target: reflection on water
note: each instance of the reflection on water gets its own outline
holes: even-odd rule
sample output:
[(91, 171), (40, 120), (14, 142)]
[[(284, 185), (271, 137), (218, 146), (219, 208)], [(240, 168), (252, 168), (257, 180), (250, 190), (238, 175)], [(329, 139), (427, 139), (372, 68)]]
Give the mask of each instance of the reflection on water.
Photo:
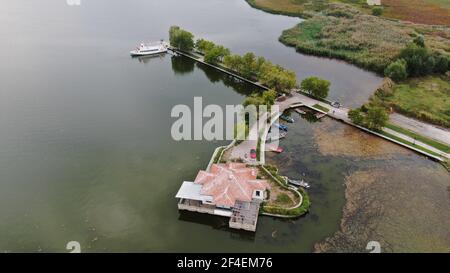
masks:
[(165, 57), (166, 53), (163, 53), (159, 54), (143, 56), (139, 56), (133, 57), (131, 58), (136, 59), (141, 63), (147, 64), (148, 63), (153, 59), (160, 59)]
[(242, 241), (242, 240), (250, 242), (255, 242), (255, 233), (242, 230), (238, 230), (229, 228), (229, 218), (225, 217), (215, 216), (207, 214), (202, 214), (194, 212), (184, 211), (180, 211), (179, 220), (203, 225), (208, 226), (218, 231), (228, 233), (230, 236), (230, 238), (238, 241)]
[(188, 74), (194, 71), (195, 65), (195, 61), (194, 61), (182, 56), (171, 56), (171, 59), (172, 69), (174, 73), (179, 75)]

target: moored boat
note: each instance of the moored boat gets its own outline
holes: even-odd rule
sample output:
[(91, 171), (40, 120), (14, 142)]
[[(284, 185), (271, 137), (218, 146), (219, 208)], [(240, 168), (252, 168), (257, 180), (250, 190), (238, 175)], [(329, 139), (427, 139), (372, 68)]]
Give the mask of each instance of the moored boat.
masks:
[(281, 119), (286, 121), (290, 123), (294, 123), (294, 119), (292, 117), (284, 115), (281, 115), (280, 117)]
[(310, 187), (309, 183), (308, 183), (302, 179), (303, 180), (296, 180), (288, 179), (288, 183), (293, 185), (298, 186), (305, 188), (310, 188)]
[(153, 43), (142, 43), (134, 50), (130, 51), (130, 55), (133, 56), (141, 56), (154, 55), (164, 53), (166, 53), (168, 49), (168, 44), (163, 41), (159, 41), (161, 42)]
[(280, 130), (284, 131), (288, 131), (288, 127), (285, 125), (280, 124), (276, 123), (272, 124)]

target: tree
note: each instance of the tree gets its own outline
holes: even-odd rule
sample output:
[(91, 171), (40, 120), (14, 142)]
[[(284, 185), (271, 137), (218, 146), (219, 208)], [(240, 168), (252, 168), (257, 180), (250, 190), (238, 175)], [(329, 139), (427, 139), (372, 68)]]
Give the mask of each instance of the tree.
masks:
[(408, 77), (407, 68), (407, 64), (405, 60), (403, 59), (399, 59), (395, 61), (388, 65), (384, 72), (385, 76), (390, 78), (394, 80), (395, 81), (400, 81), (405, 79)]
[(254, 72), (258, 78), (262, 76), (265, 72), (267, 67), (266, 64), (267, 61), (266, 61), (264, 57), (258, 57), (255, 62), (254, 65)]
[(193, 34), (187, 31), (183, 30), (177, 26), (172, 26), (169, 31), (169, 40), (171, 45), (181, 50), (187, 51), (191, 51), (194, 47), (194, 38)]
[(262, 98), (264, 102), (264, 104), (265, 104), (269, 106), (274, 104), (277, 96), (277, 92), (273, 89), (270, 89), (262, 93)]
[(254, 53), (249, 52), (249, 53), (244, 54), (242, 58), (242, 65), (240, 73), (245, 77), (247, 78), (251, 78), (254, 74), (254, 65), (256, 61), (256, 57)]
[(385, 109), (381, 107), (377, 106), (372, 106), (374, 107), (370, 107), (367, 113), (366, 120), (366, 124), (367, 128), (375, 130), (379, 130), (385, 126), (389, 118), (389, 117)]
[(213, 42), (203, 39), (198, 39), (196, 42), (195, 46), (197, 50), (203, 53), (205, 53), (215, 47), (215, 44)]
[(351, 109), (348, 113), (348, 118), (354, 123), (358, 125), (363, 125), (364, 121), (364, 116), (362, 114), (360, 109)]
[(372, 10), (372, 15), (377, 16), (381, 16), (383, 13), (384, 9), (381, 7), (374, 7)]
[(210, 49), (208, 49), (205, 53), (204, 60), (209, 63), (216, 64), (222, 61), (224, 57), (230, 55), (230, 50), (222, 46), (215, 46)]
[(266, 70), (262, 76), (260, 80), (270, 88), (276, 89), (276, 92), (280, 93), (284, 92), (288, 92), (295, 86), (296, 82), (296, 77), (295, 73), (291, 71), (285, 70), (279, 66), (268, 66)]
[(411, 43), (401, 51), (399, 57), (405, 60), (407, 64), (407, 71), (409, 75), (414, 76), (420, 76), (425, 75), (429, 72), (429, 67), (432, 63), (428, 59), (430, 55), (427, 48), (419, 46), (415, 43)]
[(326, 80), (318, 78), (319, 77), (314, 77), (309, 77), (305, 79), (301, 82), (301, 88), (307, 92), (311, 95), (320, 98), (325, 98), (327, 97), (329, 92), (330, 82)]
[(418, 35), (413, 41), (417, 46), (421, 47), (425, 47), (425, 43), (424, 36), (422, 35)]
[(449, 69), (449, 61), (448, 57), (444, 56), (439, 54), (434, 57), (436, 62), (435, 63), (434, 72), (439, 73), (444, 73), (448, 71)]
[(239, 55), (228, 55), (224, 57), (224, 65), (230, 69), (239, 73), (240, 73), (241, 68), (242, 64), (242, 57)]

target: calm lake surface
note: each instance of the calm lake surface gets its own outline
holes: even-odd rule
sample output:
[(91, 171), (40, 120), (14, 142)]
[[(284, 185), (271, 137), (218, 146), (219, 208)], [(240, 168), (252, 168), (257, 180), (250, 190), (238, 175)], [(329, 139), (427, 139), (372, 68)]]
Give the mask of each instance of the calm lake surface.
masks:
[[(192, 214), (179, 214), (174, 196), (182, 181), (193, 179), (199, 169), (205, 168), (215, 147), (227, 142), (174, 142), (170, 135), (170, 109), (177, 104), (193, 105), (193, 96), (202, 96), (204, 104), (239, 104), (246, 94), (255, 91), (253, 87), (235, 83), (217, 73), (183, 58), (168, 56), (133, 60), (127, 53), (140, 42), (166, 38), (170, 25), (179, 25), (195, 34), (226, 46), (236, 53), (254, 52), (295, 71), (300, 79), (315, 74), (333, 82), (330, 97), (350, 106), (362, 105), (381, 81), (380, 77), (342, 62), (302, 55), (278, 42), (281, 31), (298, 23), (300, 19), (268, 14), (251, 8), (242, 0), (193, 0), (187, 1), (165, 0), (91, 0), (81, 0), (81, 6), (70, 6), (61, 0), (42, 0), (37, 3), (19, 0), (8, 2), (0, 12), (0, 31), (3, 37), (0, 46), (0, 232), (0, 251), (65, 251), (67, 241), (80, 241), (83, 251), (305, 251), (312, 251), (314, 244), (338, 231), (345, 198), (343, 185), (348, 159), (338, 156), (316, 155), (317, 149), (312, 133), (301, 136), (304, 152), (298, 154), (302, 170), (315, 170), (305, 174), (318, 185), (311, 193), (313, 205), (312, 213), (296, 221), (285, 221), (261, 217), (256, 235), (227, 230), (227, 219)], [(283, 171), (295, 176), (296, 166)], [(297, 126), (316, 126), (303, 121)]]

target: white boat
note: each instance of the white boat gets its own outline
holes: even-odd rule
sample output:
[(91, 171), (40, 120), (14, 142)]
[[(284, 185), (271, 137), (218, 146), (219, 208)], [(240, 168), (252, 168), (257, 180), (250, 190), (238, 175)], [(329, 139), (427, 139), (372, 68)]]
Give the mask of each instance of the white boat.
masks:
[(168, 49), (168, 44), (162, 41), (155, 43), (142, 43), (134, 50), (130, 51), (130, 55), (133, 56), (140, 56), (153, 55), (157, 54), (166, 53)]
[(278, 134), (270, 135), (267, 136), (266, 143), (269, 143), (274, 141), (279, 140), (286, 137), (287, 133), (283, 131), (279, 131), (281, 132), (278, 132)]
[(306, 188), (310, 188), (310, 187), (309, 183), (308, 183), (302, 179), (303, 180), (296, 180), (288, 179), (288, 183), (293, 185), (302, 187)]
[(300, 109), (295, 109), (296, 112), (301, 115), (305, 115), (306, 113), (306, 112)]

